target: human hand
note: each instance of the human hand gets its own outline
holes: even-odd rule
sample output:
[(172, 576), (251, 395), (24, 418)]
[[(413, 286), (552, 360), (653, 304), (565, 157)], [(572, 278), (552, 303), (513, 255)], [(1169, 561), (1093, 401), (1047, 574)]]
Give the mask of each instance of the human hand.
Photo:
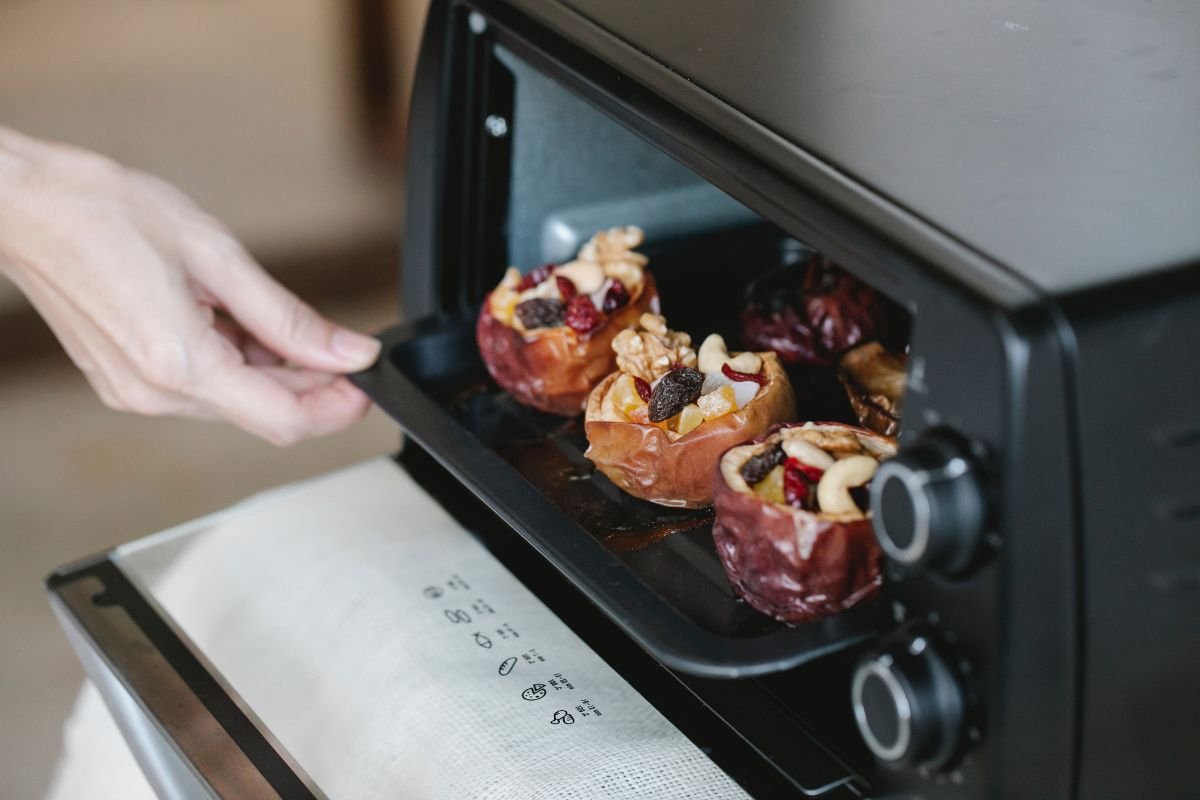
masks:
[(224, 227), (169, 184), (86, 151), (38, 141), (0, 127), (0, 270), (14, 281), (41, 314), (102, 400), (112, 408), (144, 414), (223, 419), (280, 446), (345, 428), (362, 418), (370, 401), (339, 374), (367, 367), (378, 357), (378, 341), (330, 323), (271, 278)]

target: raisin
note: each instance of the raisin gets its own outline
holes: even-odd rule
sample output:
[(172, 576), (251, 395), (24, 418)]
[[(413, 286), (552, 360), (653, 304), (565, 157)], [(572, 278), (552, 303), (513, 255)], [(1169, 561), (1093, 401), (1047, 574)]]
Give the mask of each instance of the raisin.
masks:
[(761, 386), (765, 386), (768, 380), (764, 374), (760, 373), (755, 374), (740, 372), (732, 369), (728, 363), (722, 364), (722, 373), (731, 380), (737, 382), (754, 382)]
[(776, 444), (765, 451), (748, 459), (741, 469), (741, 473), (748, 485), (753, 486), (762, 481), (771, 470), (785, 460), (785, 455), (780, 445)]
[(554, 299), (542, 298), (534, 298), (518, 304), (515, 308), (515, 313), (523, 326), (529, 330), (540, 328), (556, 327), (564, 323), (564, 308), (562, 303)]
[(634, 375), (634, 384), (639, 397), (645, 402), (649, 403), (652, 397), (652, 390), (650, 384), (643, 378)]
[(704, 379), (703, 374), (697, 370), (685, 367), (667, 372), (654, 388), (649, 403), (649, 418), (652, 423), (666, 420), (681, 412), (685, 406), (699, 398)]
[(569, 278), (560, 275), (555, 277), (557, 288), (563, 302), (568, 304), (577, 294), (577, 289), (575, 285)]
[(612, 284), (605, 294), (602, 304), (602, 310), (606, 313), (611, 313), (624, 306), (629, 303), (630, 299), (629, 293), (623, 282), (614, 278)]
[(556, 267), (556, 264), (546, 264), (535, 268), (525, 275), (520, 282), (517, 287), (518, 292), (530, 289), (545, 281), (552, 274)]
[(869, 512), (871, 507), (870, 500), (870, 490), (868, 485), (850, 488), (849, 493), (852, 499), (860, 510), (865, 513)]
[(600, 312), (596, 309), (589, 296), (584, 294), (578, 294), (570, 301), (565, 314), (565, 324), (578, 333), (587, 333), (599, 325), (603, 321)]

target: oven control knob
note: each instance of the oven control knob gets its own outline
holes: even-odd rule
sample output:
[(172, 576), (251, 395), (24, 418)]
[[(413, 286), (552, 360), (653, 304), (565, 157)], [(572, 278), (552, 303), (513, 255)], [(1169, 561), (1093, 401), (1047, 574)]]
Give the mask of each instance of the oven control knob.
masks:
[(948, 574), (960, 573), (970, 564), (983, 537), (985, 522), (985, 502), (978, 469), (966, 446), (949, 434), (933, 432), (881, 464), (871, 484), (870, 495), (874, 531), (882, 549), (893, 562), (916, 573), (932, 568)]
[(866, 744), (879, 761), (889, 766), (938, 769), (948, 763), (957, 751), (964, 722), (964, 697), (959, 681), (923, 636), (916, 636), (905, 643), (861, 660), (855, 670), (852, 683), (852, 703), (857, 726)]

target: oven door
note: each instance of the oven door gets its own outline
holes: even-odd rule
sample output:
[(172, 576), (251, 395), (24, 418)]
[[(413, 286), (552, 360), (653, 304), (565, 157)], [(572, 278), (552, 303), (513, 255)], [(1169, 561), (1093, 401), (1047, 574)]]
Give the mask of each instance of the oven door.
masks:
[[(395, 460), (381, 459), (252, 499), (223, 512), (122, 547), (96, 559), (64, 568), (47, 580), (54, 609), (156, 791), (163, 797), (713, 797), (862, 796), (865, 786), (756, 682), (714, 683), (672, 673), (644, 652), (420, 447), (410, 443)], [(775, 753), (751, 746), (738, 731), (750, 730), (779, 744)]]

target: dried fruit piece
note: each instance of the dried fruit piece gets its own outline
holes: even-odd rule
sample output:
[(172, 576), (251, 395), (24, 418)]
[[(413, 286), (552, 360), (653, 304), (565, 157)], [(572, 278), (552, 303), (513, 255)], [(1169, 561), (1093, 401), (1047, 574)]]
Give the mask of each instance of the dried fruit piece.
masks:
[(705, 421), (706, 417), (704, 413), (697, 404), (693, 403), (685, 406), (678, 416), (674, 429), (678, 433), (682, 435), (686, 434), (698, 426)]
[(606, 313), (611, 313), (627, 304), (630, 299), (630, 295), (623, 282), (618, 279), (613, 279), (611, 285), (605, 294), (602, 304), (602, 310)]
[(779, 465), (770, 470), (764, 478), (753, 486), (753, 493), (766, 502), (783, 504), (785, 500), (785, 470), (783, 466)]
[(564, 316), (564, 308), (562, 303), (554, 299), (542, 298), (533, 298), (516, 305), (515, 313), (520, 322), (527, 330), (556, 327), (563, 324)]
[(578, 333), (586, 333), (594, 329), (603, 321), (603, 317), (593, 304), (589, 296), (582, 294), (577, 294), (568, 305), (565, 314), (565, 324)]
[(665, 374), (654, 388), (649, 406), (649, 417), (652, 422), (658, 422), (666, 420), (681, 412), (684, 406), (694, 402), (699, 396), (704, 379), (703, 374), (693, 368), (685, 368), (675, 369)]
[(794, 458), (788, 458), (784, 464), (785, 471), (784, 478), (784, 498), (787, 503), (795, 507), (807, 510), (816, 510), (814, 488), (819, 482), (825, 470), (805, 464)]
[(632, 376), (637, 393), (644, 402), (649, 403), (652, 396), (652, 389), (648, 381), (641, 377), (637, 376)]
[(761, 373), (755, 374), (740, 372), (736, 371), (727, 363), (722, 366), (721, 372), (729, 379), (736, 382), (753, 382), (761, 386), (766, 385), (767, 381), (766, 376)]
[(563, 303), (569, 303), (578, 293), (574, 283), (568, 278), (558, 274), (555, 278), (557, 287)]
[(753, 486), (763, 480), (769, 471), (784, 462), (786, 456), (781, 446), (777, 444), (762, 453), (749, 458), (741, 469), (742, 476), (749, 486)]
[(524, 276), (516, 288), (518, 292), (525, 291), (534, 287), (546, 280), (553, 272), (556, 268), (556, 264), (546, 264), (535, 268)]
[(699, 408), (703, 411), (705, 419), (715, 419), (737, 410), (736, 397), (733, 386), (727, 384), (714, 391), (700, 397), (697, 401)]
[(630, 376), (622, 375), (615, 382), (611, 391), (612, 402), (615, 409), (629, 418), (645, 415), (646, 402), (640, 397), (636, 387), (636, 381)]

